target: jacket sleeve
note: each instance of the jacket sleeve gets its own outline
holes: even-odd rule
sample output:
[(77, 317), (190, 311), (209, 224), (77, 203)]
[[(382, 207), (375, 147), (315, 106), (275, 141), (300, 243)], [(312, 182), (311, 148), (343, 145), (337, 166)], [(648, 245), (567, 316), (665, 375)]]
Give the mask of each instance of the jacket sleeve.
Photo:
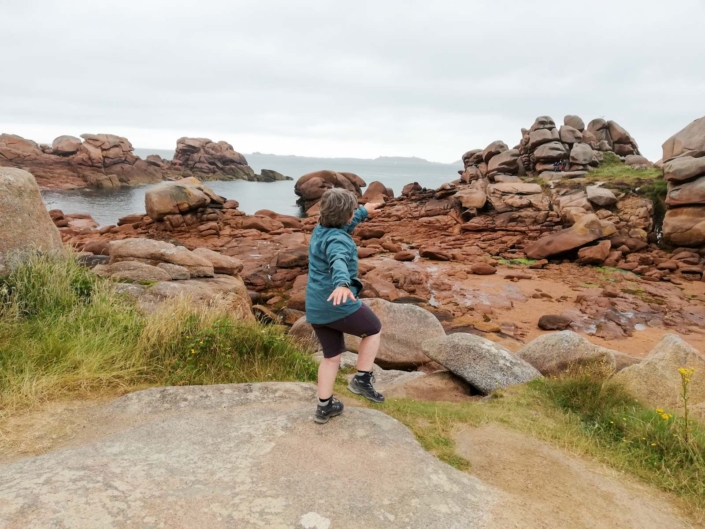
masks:
[(349, 286), (351, 281), (347, 265), (348, 255), (348, 250), (346, 246), (342, 241), (336, 240), (331, 240), (326, 248), (326, 255), (332, 277), (333, 283), (336, 288), (342, 286)]
[(356, 211), (351, 222), (344, 226), (344, 228), (348, 233), (352, 233), (352, 232), (358, 224), (367, 218), (368, 214), (367, 210), (364, 206), (360, 206)]

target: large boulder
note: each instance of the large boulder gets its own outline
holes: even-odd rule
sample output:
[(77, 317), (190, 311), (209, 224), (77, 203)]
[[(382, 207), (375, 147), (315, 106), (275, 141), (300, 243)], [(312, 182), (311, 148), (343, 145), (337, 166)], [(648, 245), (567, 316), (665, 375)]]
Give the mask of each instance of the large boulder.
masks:
[(567, 158), (567, 153), (563, 144), (559, 141), (554, 141), (540, 145), (534, 152), (534, 156), (538, 162), (544, 162), (542, 163), (558, 161)]
[(491, 158), (503, 152), (508, 150), (508, 146), (501, 140), (498, 140), (493, 142), (485, 148), (482, 152), (482, 157), (484, 162), (488, 164)]
[(671, 209), (666, 212), (663, 223), (663, 236), (665, 241), (670, 244), (677, 246), (682, 246), (697, 247), (705, 244), (705, 207), (701, 206), (696, 206), (692, 207), (682, 207)]
[(542, 259), (569, 251), (577, 249), (593, 241), (611, 236), (617, 231), (613, 223), (605, 220), (600, 220), (595, 214), (588, 214), (583, 216), (571, 227), (548, 235), (528, 244), (523, 250), (529, 259)]
[(588, 145), (584, 143), (575, 143), (572, 148), (570, 152), (570, 162), (573, 164), (584, 165), (588, 165), (593, 159), (593, 152), (592, 148)]
[(216, 194), (196, 178), (191, 177), (173, 182), (166, 182), (153, 187), (145, 193), (145, 203), (147, 215), (155, 221), (163, 220), (167, 215), (181, 214), (207, 206), (212, 202), (223, 204), (225, 200)]
[(705, 175), (705, 156), (697, 158), (689, 156), (684, 156), (665, 162), (663, 167), (664, 177), (667, 181), (677, 184), (690, 180), (701, 175)]
[(681, 395), (682, 390), (680, 368), (690, 368), (696, 370), (690, 377), (690, 406), (694, 408), (700, 417), (705, 417), (705, 356), (687, 343), (676, 334), (667, 334), (651, 351), (641, 363), (625, 368), (615, 376), (615, 381), (619, 382), (625, 386), (630, 392), (644, 403), (674, 411), (682, 410), (683, 406)]
[(582, 133), (585, 129), (585, 125), (583, 120), (579, 116), (575, 115), (566, 115), (564, 118), (564, 125), (567, 126), (572, 127), (576, 129)]
[(523, 383), (541, 377), (540, 373), (530, 365), (517, 357), (501, 346), (484, 338), (475, 335), (462, 333), (455, 333), (450, 335), (427, 340), (422, 343), (422, 350), (428, 357), (444, 366), (453, 373), (463, 379), (476, 389), (485, 394), (505, 387)]
[(535, 119), (535, 121), (530, 130), (533, 131), (541, 129), (554, 129), (556, 128), (554, 120), (549, 116), (540, 116)]
[(270, 182), (279, 181), (292, 180), (292, 178), (284, 175), (274, 170), (266, 169), (261, 169), (261, 177), (264, 182)]
[(361, 177), (354, 173), (348, 172), (340, 172), (339, 174), (343, 175), (346, 178), (355, 186), (360, 189), (366, 187), (366, 182)]
[(141, 262), (137, 261), (122, 261), (106, 265), (98, 265), (93, 268), (93, 272), (100, 277), (109, 277), (116, 280), (127, 280), (135, 282), (151, 282), (168, 281), (172, 280), (172, 274), (162, 268)]
[(346, 189), (354, 193), (358, 196), (361, 196), (360, 188), (352, 181), (343, 174), (327, 170), (322, 170), (309, 173), (300, 177), (297, 181), (294, 188), (295, 194), (299, 196), (299, 199), (304, 207), (308, 209), (315, 204), (328, 189), (335, 188), (341, 188)]
[(614, 121), (610, 120), (608, 124), (611, 140), (616, 144), (631, 144), (633, 140), (629, 133), (622, 127)]
[(467, 152), (462, 156), (462, 160), (464, 164), (464, 168), (468, 169), (467, 168), (474, 165), (478, 165), (483, 162), (483, 149), (475, 149)]
[(681, 185), (670, 187), (665, 201), (668, 206), (681, 206), (688, 205), (705, 204), (705, 176), (693, 181)]
[(601, 118), (596, 118), (589, 122), (587, 129), (595, 139), (598, 145), (604, 141), (604, 146), (601, 150), (611, 150), (613, 143), (610, 134), (608, 122)]
[(470, 209), (480, 209), (484, 207), (487, 197), (483, 184), (479, 181), (475, 181), (470, 185), (459, 190), (453, 197), (459, 200), (463, 207)]
[(666, 161), (677, 156), (693, 151), (701, 151), (705, 152), (705, 117), (701, 117), (688, 125), (683, 129), (672, 136), (662, 145), (663, 155), (662, 159)]
[(14, 259), (21, 259), (23, 255), (36, 251), (48, 253), (53, 252), (60, 252), (62, 248), (61, 238), (57, 229), (47, 211), (34, 178), (30, 173), (19, 169), (0, 167), (0, 275), (7, 273)]
[(454, 469), (423, 449), (411, 431), (400, 422), (377, 410), (351, 407), (324, 427), (316, 427), (311, 420), (316, 403), (316, 386), (300, 383), (249, 384), (155, 388), (132, 393), (96, 410), (89, 428), (102, 432), (98, 437), (80, 436), (68, 447), (39, 456), (26, 457), (0, 466), (0, 518), (10, 527), (239, 527), (332, 529), (354, 525), (358, 527), (401, 527), (413, 529), (484, 528), (498, 494), (475, 477)]
[(82, 145), (81, 139), (72, 136), (65, 135), (55, 138), (52, 144), (52, 150), (54, 154), (63, 155), (71, 155), (76, 153)]
[(603, 263), (609, 256), (611, 248), (611, 243), (608, 239), (600, 242), (596, 245), (582, 248), (578, 251), (578, 261), (580, 264), (593, 265), (598, 265)]
[(583, 138), (583, 134), (578, 130), (571, 126), (565, 125), (560, 128), (559, 135), (560, 141), (567, 144), (574, 144), (582, 142)]
[(491, 158), (488, 164), (488, 175), (493, 175), (498, 173), (509, 174), (516, 174), (519, 170), (519, 160), (520, 154), (518, 150), (514, 149), (509, 149)]
[(528, 145), (531, 150), (533, 150), (542, 145), (546, 143), (557, 141), (560, 139), (559, 130), (555, 129), (539, 129), (529, 132), (529, 141)]
[(192, 254), (206, 259), (213, 266), (215, 274), (238, 275), (242, 270), (244, 265), (242, 261), (234, 257), (227, 256), (215, 251), (201, 247), (200, 247), (193, 250)]
[[(376, 360), (382, 367), (399, 368), (409, 368), (427, 363), (431, 360), (421, 351), (420, 344), (426, 340), (445, 336), (445, 332), (441, 324), (433, 314), (415, 305), (393, 303), (377, 298), (363, 300), (373, 310), (381, 322), (382, 326), (380, 348)], [(357, 352), (359, 347), (360, 339), (346, 334), (345, 344), (350, 351)]]
[(548, 376), (566, 372), (586, 366), (597, 367), (605, 373), (615, 372), (616, 366), (615, 351), (610, 350), (593, 344), (573, 331), (566, 330), (560, 332), (542, 335), (532, 341), (516, 353), (518, 357), (529, 363), (544, 375)]
[(626, 156), (624, 161), (625, 165), (635, 169), (647, 169), (653, 167), (653, 164), (649, 160), (644, 157), (640, 155), (631, 154)]
[(369, 186), (361, 198), (364, 202), (378, 203), (382, 203), (388, 199), (393, 198), (393, 196), (389, 196), (389, 191), (387, 187), (382, 183), (377, 181), (373, 181)]
[(110, 264), (125, 261), (138, 261), (156, 266), (160, 263), (169, 263), (178, 265), (188, 269), (192, 277), (211, 277), (215, 274), (213, 265), (210, 260), (196, 254), (181, 246), (176, 246), (168, 242), (139, 238), (133, 238), (109, 242)]
[(594, 204), (601, 207), (607, 207), (616, 204), (618, 200), (611, 190), (598, 186), (586, 186), (587, 199)]

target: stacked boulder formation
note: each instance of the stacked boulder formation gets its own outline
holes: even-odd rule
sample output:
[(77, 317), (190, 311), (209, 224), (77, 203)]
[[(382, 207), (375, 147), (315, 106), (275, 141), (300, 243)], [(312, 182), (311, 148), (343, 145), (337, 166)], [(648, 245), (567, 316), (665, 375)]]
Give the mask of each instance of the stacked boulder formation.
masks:
[(32, 173), (42, 189), (73, 189), (86, 187), (103, 188), (151, 184), (194, 176), (204, 180), (242, 180), (268, 182), (292, 179), (275, 171), (263, 170), (261, 175), (255, 174), (243, 155), (235, 151), (231, 145), (223, 141), (214, 142), (206, 138), (182, 138), (178, 140), (173, 161), (165, 160), (157, 155), (150, 155), (144, 160), (133, 154), (134, 148), (127, 138), (109, 134), (84, 134), (79, 138), (71, 136), (59, 136), (49, 145), (41, 145), (16, 135), (2, 134), (0, 138), (0, 165), (20, 168)]
[[(190, 138), (182, 137), (177, 140), (177, 145), (172, 164), (177, 167), (181, 167), (192, 174), (184, 174), (184, 176), (198, 175), (202, 180), (208, 180), (210, 175), (213, 179), (238, 179), (245, 180), (252, 179), (255, 175), (244, 156), (233, 149), (232, 145), (224, 141), (214, 142), (206, 138)], [(226, 178), (221, 177), (226, 174)]]
[[(538, 117), (530, 129), (522, 129), (522, 139), (520, 143), (520, 151), (523, 163), (530, 174), (536, 174), (548, 179), (572, 178), (584, 175), (591, 166), (597, 166), (602, 158), (595, 151), (590, 133), (586, 134), (583, 120), (577, 116), (567, 115), (564, 119), (564, 123), (558, 130), (552, 118), (545, 116)], [(560, 171), (557, 170), (560, 165)]]
[(666, 203), (669, 208), (665, 215), (663, 226), (663, 236), (666, 242), (674, 246), (697, 247), (705, 246), (705, 117), (696, 120), (667, 140), (663, 145), (663, 165), (664, 177), (668, 183)]
[[(297, 180), (294, 190), (298, 197), (297, 204), (307, 211), (316, 205), (327, 189), (336, 188), (346, 189), (356, 194), (357, 197), (363, 198), (362, 188), (366, 187), (366, 182), (356, 174), (347, 172), (339, 172), (328, 170), (321, 170), (304, 175)], [(374, 181), (366, 193), (368, 200), (372, 194), (376, 196), (380, 193), (379, 187), (381, 184)], [(386, 197), (387, 189), (383, 185), (381, 189)]]
[(637, 143), (626, 130), (614, 121), (607, 121), (601, 118), (598, 118), (591, 121), (588, 125), (587, 129), (594, 139), (595, 143), (594, 148), (600, 151), (607, 152), (613, 152), (619, 156), (640, 155)]
[(522, 129), (522, 138), (519, 144), (511, 150), (502, 140), (494, 141), (484, 149), (474, 149), (463, 154), (464, 171), (460, 171), (462, 182), (469, 183), (475, 180), (500, 183), (517, 182), (524, 176), (539, 176), (548, 180), (582, 177), (591, 168), (597, 167), (603, 160), (603, 152), (609, 151), (626, 158), (624, 162), (631, 166), (647, 168), (651, 166), (649, 161), (640, 156), (637, 144), (629, 134), (615, 122), (598, 119), (591, 121), (587, 128), (580, 116), (566, 115), (562, 126), (558, 128), (550, 116), (538, 116), (530, 129)]

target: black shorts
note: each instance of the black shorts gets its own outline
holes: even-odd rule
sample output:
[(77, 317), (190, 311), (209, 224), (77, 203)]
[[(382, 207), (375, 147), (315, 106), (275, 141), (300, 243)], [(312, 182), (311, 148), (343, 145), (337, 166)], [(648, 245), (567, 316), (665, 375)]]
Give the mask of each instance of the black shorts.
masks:
[(381, 323), (372, 310), (364, 304), (356, 311), (350, 315), (327, 324), (312, 324), (313, 329), (319, 340), (322, 346), (324, 358), (332, 358), (337, 356), (346, 351), (344, 334), (349, 334), (362, 338), (378, 334), (381, 330)]

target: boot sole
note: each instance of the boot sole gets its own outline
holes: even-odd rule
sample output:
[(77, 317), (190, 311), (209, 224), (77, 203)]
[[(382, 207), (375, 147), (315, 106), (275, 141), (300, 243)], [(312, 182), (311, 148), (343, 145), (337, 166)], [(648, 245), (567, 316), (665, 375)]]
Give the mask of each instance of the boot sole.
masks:
[(338, 416), (342, 414), (344, 410), (342, 410), (336, 413), (332, 414), (331, 414), (324, 418), (316, 416), (314, 416), (314, 422), (318, 424), (324, 424), (328, 422), (332, 417), (334, 417)]
[(386, 401), (383, 399), (379, 400), (371, 397), (364, 393), (352, 387), (352, 385), (350, 385), (346, 388), (352, 393), (361, 396), (373, 402), (378, 403), (382, 403)]

